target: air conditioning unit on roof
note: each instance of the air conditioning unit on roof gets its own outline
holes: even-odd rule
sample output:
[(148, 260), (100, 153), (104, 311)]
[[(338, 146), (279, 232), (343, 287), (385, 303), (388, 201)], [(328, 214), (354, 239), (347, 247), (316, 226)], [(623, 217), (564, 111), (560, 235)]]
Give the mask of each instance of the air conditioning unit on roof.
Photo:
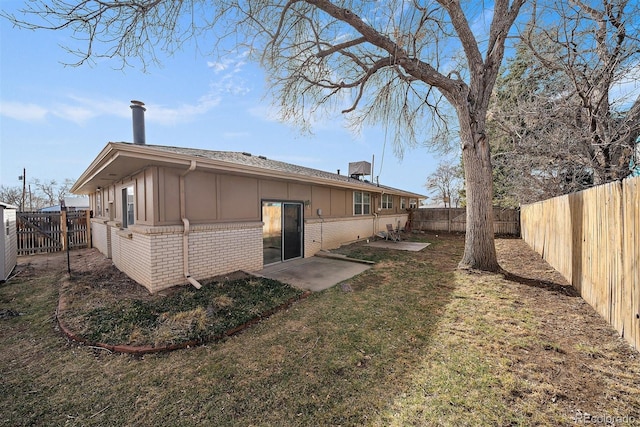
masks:
[(360, 179), (361, 176), (367, 175), (371, 175), (371, 163), (366, 161), (361, 161), (357, 162), (349, 162), (349, 176), (356, 179)]

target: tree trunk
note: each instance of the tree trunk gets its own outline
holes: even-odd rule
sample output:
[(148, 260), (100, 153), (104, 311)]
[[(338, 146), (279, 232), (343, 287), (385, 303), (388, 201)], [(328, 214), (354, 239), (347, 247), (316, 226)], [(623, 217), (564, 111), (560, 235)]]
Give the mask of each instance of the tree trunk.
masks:
[[(497, 272), (501, 270), (497, 260), (495, 248), (493, 220), (493, 179), (489, 145), (484, 130), (484, 118), (487, 114), (470, 114), (458, 114), (461, 126), (460, 134), (463, 150), (462, 154), (465, 174), (467, 204), (466, 211), (466, 229), (464, 254), (457, 268), (466, 269), (474, 269)], [(473, 117), (480, 118), (474, 122)]]

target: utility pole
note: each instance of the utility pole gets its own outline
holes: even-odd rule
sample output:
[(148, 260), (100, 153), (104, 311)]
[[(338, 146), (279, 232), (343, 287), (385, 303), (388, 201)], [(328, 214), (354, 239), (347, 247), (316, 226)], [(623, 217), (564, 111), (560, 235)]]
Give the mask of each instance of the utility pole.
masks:
[(19, 175), (19, 180), (22, 180), (23, 184), (22, 195), (20, 209), (22, 211), (24, 211), (26, 198), (26, 168), (23, 168), (23, 173), (20, 177)]

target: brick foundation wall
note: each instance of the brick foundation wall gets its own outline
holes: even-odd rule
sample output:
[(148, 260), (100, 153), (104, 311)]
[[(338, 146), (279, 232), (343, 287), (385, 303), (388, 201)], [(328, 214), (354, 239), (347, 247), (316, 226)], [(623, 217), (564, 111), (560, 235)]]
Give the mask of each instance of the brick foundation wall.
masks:
[[(112, 258), (115, 266), (153, 293), (173, 286), (187, 283), (184, 273), (183, 244), (183, 226), (150, 227), (133, 225), (127, 231), (111, 227), (111, 246)], [(261, 269), (263, 260), (262, 245), (262, 225), (259, 221), (250, 223), (236, 223), (212, 224), (191, 226), (188, 237), (189, 257), (189, 273), (196, 281), (240, 270), (253, 271)]]
[(262, 222), (241, 224), (217, 225), (213, 227), (196, 228), (191, 232), (189, 241), (190, 263), (189, 267), (191, 275), (195, 277), (210, 277), (239, 270), (254, 271), (262, 269), (263, 261)]
[(337, 248), (344, 244), (371, 237), (381, 231), (386, 231), (386, 224), (392, 224), (395, 230), (399, 220), (402, 229), (408, 218), (408, 214), (399, 214), (401, 215), (376, 216), (355, 216), (351, 218), (328, 219), (322, 220), (315, 219), (305, 221), (305, 257), (310, 257), (321, 250), (328, 250)]
[[(177, 285), (186, 284), (183, 261), (183, 226), (163, 226), (155, 227), (134, 225), (124, 231), (101, 220), (93, 220), (92, 225), (92, 237), (94, 246), (104, 254), (111, 257), (115, 266), (153, 293)], [(189, 272), (194, 279), (200, 280), (241, 270), (256, 271), (263, 268), (262, 223), (257, 222), (209, 224), (191, 226), (188, 237), (189, 257)], [(305, 221), (304, 256), (309, 258), (322, 249), (334, 249), (346, 243), (368, 238), (386, 229), (386, 224), (392, 224), (395, 228), (400, 220), (401, 227), (407, 222), (407, 215), (371, 216), (320, 220), (316, 219)]]
[(91, 221), (91, 230), (92, 246), (99, 250), (103, 254), (109, 258), (110, 257), (108, 244), (110, 240), (108, 234), (108, 228), (106, 223), (104, 220), (93, 218)]

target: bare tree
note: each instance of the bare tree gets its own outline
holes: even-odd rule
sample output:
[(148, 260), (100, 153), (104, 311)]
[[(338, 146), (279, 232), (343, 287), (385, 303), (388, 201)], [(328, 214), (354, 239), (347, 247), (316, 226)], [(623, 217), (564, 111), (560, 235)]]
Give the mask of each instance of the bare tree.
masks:
[[(637, 2), (626, 0), (572, 0), (568, 2), (554, 2), (539, 8), (524, 38), (528, 46), (543, 66), (552, 72), (563, 74), (568, 84), (558, 95), (575, 100), (575, 107), (562, 124), (573, 133), (572, 138), (581, 145), (581, 156), (586, 156), (593, 175), (593, 184), (599, 184), (623, 178), (630, 173), (629, 167), (637, 137), (640, 133), (640, 96), (630, 100), (625, 94), (614, 95), (614, 87), (627, 79), (638, 79), (640, 57), (638, 19), (640, 8)], [(560, 28), (550, 29), (542, 17), (550, 12), (562, 17)]]
[(440, 163), (434, 173), (429, 176), (425, 184), (426, 189), (435, 195), (431, 199), (444, 203), (445, 207), (455, 205), (457, 208), (460, 200), (460, 191), (462, 188), (462, 172), (460, 167), (445, 163)]
[[(71, 179), (65, 179), (62, 184), (58, 184), (56, 180), (41, 180), (36, 178), (31, 181), (29, 189), (25, 197), (23, 210), (35, 210), (50, 206), (57, 205), (65, 196), (69, 194), (69, 189), (74, 181)], [(22, 187), (14, 187), (0, 186), (0, 201), (20, 207), (22, 206)]]
[(43, 199), (48, 206), (53, 206), (58, 204), (60, 200), (58, 196), (58, 185), (57, 181), (53, 179), (48, 181), (42, 181), (36, 178), (32, 182), (35, 188), (40, 194)]
[(19, 207), (22, 201), (22, 188), (16, 186), (12, 187), (4, 186), (0, 186), (0, 201), (11, 205)]
[(124, 2), (37, 0), (29, 3), (26, 18), (8, 17), (17, 25), (28, 28), (70, 29), (87, 40), (86, 49), (80, 53), (79, 63), (100, 56), (127, 58), (134, 56), (155, 59), (154, 49), (173, 49), (186, 39), (213, 29), (232, 37), (235, 47), (244, 47), (265, 66), (283, 118), (308, 126), (317, 114), (335, 109), (342, 111), (354, 127), (382, 122), (394, 128), (398, 152), (405, 145), (427, 143), (448, 132), (443, 101), (449, 102), (456, 114), (466, 179), (467, 229), (464, 254), (459, 267), (499, 271), (494, 244), (492, 206), (492, 172), (489, 143), (486, 134), (486, 115), (490, 98), (505, 50), (505, 41), (526, 0), (495, 0), (485, 9), (483, 4), (453, 0), (418, 0), (358, 1), (299, 0), (278, 1), (258, 0), (205, 1), (133, 0)]

